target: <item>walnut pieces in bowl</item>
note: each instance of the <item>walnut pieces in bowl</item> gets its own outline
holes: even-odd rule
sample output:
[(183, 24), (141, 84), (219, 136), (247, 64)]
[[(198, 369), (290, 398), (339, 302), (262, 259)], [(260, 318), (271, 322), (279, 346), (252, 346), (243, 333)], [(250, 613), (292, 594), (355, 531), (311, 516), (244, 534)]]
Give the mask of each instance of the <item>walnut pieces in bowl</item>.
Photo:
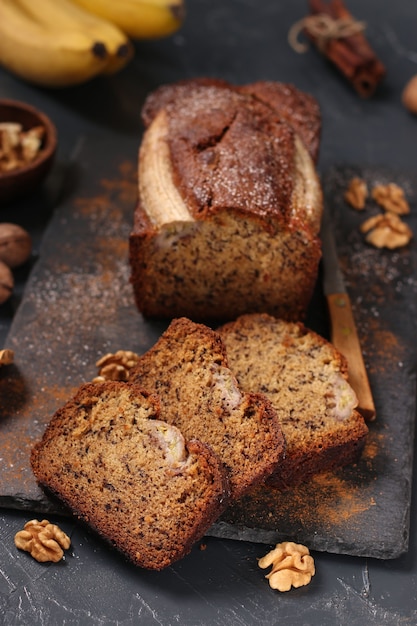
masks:
[(57, 132), (55, 126), (47, 115), (27, 103), (11, 100), (0, 99), (0, 206), (12, 201), (31, 192), (43, 181), (50, 170), (56, 153), (57, 143)]

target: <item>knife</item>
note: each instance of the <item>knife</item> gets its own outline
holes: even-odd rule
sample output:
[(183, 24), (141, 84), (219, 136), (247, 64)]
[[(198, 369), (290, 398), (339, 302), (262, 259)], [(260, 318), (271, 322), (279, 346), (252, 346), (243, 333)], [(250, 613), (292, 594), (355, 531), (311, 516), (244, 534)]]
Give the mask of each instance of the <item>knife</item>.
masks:
[(349, 296), (345, 287), (343, 276), (340, 268), (335, 241), (332, 228), (331, 220), (327, 207), (323, 213), (321, 228), (323, 283), (323, 289), (327, 302), (331, 327), (331, 343), (346, 357), (348, 364), (348, 380), (357, 395), (358, 403), (357, 409), (367, 421), (374, 420), (376, 415), (375, 407), (359, 340)]

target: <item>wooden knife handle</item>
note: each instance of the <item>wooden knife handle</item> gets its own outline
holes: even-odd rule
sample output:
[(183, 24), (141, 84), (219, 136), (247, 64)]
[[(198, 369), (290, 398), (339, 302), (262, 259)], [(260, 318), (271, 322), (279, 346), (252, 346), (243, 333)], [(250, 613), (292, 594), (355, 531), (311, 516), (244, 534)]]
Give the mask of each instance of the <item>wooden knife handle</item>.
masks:
[(355, 323), (349, 296), (345, 293), (327, 295), (327, 300), (331, 324), (331, 341), (336, 348), (344, 355), (348, 362), (348, 379), (358, 398), (358, 405), (357, 409), (363, 416), (368, 421), (374, 420), (376, 415), (375, 407), (364, 362), (359, 339), (356, 329)]

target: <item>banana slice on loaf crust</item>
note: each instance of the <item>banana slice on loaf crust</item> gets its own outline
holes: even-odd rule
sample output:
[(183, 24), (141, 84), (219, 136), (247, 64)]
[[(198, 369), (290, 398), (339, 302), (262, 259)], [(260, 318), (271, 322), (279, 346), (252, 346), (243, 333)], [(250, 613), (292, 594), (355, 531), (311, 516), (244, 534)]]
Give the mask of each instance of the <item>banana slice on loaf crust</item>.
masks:
[(116, 382), (86, 383), (69, 402), (54, 415), (45, 432), (43, 438), (33, 449), (31, 459), (33, 471), (39, 483), (61, 499), (70, 509), (136, 564), (145, 568), (160, 570), (187, 554), (228, 504), (228, 484), (222, 465), (208, 446), (196, 440), (186, 442), (182, 434), (176, 427), (161, 420), (158, 399), (130, 383)]

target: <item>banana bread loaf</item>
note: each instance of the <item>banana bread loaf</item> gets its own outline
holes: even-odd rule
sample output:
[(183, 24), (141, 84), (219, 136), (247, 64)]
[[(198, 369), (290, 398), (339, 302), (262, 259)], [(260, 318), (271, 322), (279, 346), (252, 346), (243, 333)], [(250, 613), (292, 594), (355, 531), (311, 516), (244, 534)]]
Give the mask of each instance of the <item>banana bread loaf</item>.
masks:
[(347, 365), (345, 359), (328, 341), (299, 323), (290, 323), (265, 314), (255, 314), (242, 316), (218, 329), (226, 347), (229, 364), (243, 389), (252, 392), (262, 392), (270, 399), (278, 415), (286, 442), (286, 455), (283, 461), (267, 482), (281, 489), (305, 481), (314, 474), (352, 463), (357, 460), (363, 447), (368, 430), (362, 416), (355, 410), (356, 396), (347, 381)]
[(265, 396), (255, 393), (243, 393), (238, 386), (234, 376), (228, 367), (224, 346), (218, 334), (206, 326), (183, 318), (173, 320), (166, 331), (152, 348), (142, 356), (130, 372), (129, 379), (159, 396), (164, 420), (178, 427), (187, 439), (195, 438), (208, 444), (222, 461), (229, 475), (231, 498), (238, 498), (250, 487), (266, 478), (282, 459), (284, 444), (281, 428), (270, 402)]
[(322, 194), (315, 168), (320, 130), (320, 112), (314, 98), (282, 83), (262, 82), (240, 87), (209, 79), (188, 81), (163, 87), (150, 95), (144, 106), (143, 118), (147, 128), (140, 148), (138, 201), (130, 241), (131, 278), (137, 307), (146, 316), (171, 318), (185, 316), (197, 321), (233, 319), (242, 313), (267, 312), (286, 319), (303, 319), (315, 285), (321, 252), (319, 230), (322, 211)]
[(72, 400), (57, 412), (46, 429), (43, 438), (33, 449), (31, 459), (33, 471), (39, 483), (56, 495), (80, 517), (136, 564), (149, 569), (162, 569), (186, 554), (224, 509), (228, 500), (227, 479), (221, 464), (208, 446), (198, 441), (185, 441), (179, 429), (160, 420), (159, 401), (133, 384), (118, 382), (105, 382), (84, 384)]

